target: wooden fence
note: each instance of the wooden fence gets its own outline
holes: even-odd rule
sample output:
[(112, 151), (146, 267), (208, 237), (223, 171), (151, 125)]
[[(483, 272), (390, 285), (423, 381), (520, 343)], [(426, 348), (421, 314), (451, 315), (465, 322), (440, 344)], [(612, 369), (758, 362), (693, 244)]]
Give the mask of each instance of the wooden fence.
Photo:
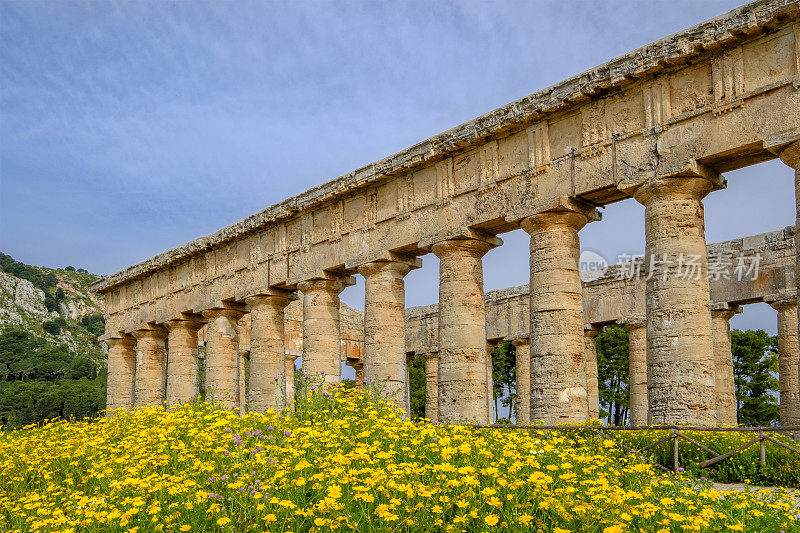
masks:
[[(800, 426), (758, 427), (698, 427), (669, 425), (647, 426), (609, 426), (593, 425), (579, 426), (557, 425), (524, 426), (508, 425), (474, 426), (478, 429), (500, 429), (538, 431), (592, 431), (604, 438), (612, 441), (623, 450), (649, 460), (643, 453), (669, 441), (673, 441), (673, 469), (676, 473), (680, 469), (679, 460), (679, 441), (682, 439), (712, 455), (712, 458), (702, 462), (699, 466), (706, 468), (732, 457), (758, 444), (760, 448), (760, 462), (762, 466), (766, 466), (766, 443), (769, 442), (795, 453), (800, 454), (800, 449), (775, 439), (767, 434), (781, 433), (800, 434)], [(731, 432), (752, 434), (754, 438), (733, 450), (723, 453), (719, 453), (685, 434), (691, 432), (727, 433)], [(612, 432), (642, 432), (644, 431), (669, 431), (670, 434), (638, 449), (633, 449), (608, 434)], [(669, 469), (655, 462), (655, 465), (668, 473)]]

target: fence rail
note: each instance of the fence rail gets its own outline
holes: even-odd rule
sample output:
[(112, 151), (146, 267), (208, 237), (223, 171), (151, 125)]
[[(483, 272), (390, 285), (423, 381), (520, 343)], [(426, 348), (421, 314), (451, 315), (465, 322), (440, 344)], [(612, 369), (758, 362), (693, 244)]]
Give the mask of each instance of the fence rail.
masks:
[[(714, 457), (700, 463), (701, 468), (706, 468), (732, 457), (758, 444), (760, 449), (760, 464), (766, 467), (766, 443), (770, 442), (794, 453), (800, 454), (800, 449), (770, 437), (768, 433), (776, 434), (785, 433), (800, 434), (800, 426), (752, 427), (702, 427), (667, 425), (645, 426), (612, 426), (590, 425), (579, 426), (559, 425), (518, 426), (493, 424), (489, 425), (473, 426), (477, 429), (496, 429), (538, 431), (593, 431), (603, 438), (611, 441), (626, 452), (639, 456), (647, 460), (651, 459), (643, 453), (669, 441), (673, 441), (673, 471), (679, 472), (679, 440), (684, 440), (708, 453)], [(720, 433), (754, 433), (756, 437), (741, 446), (721, 454), (685, 434), (690, 431), (695, 432)], [(638, 431), (670, 431), (670, 434), (638, 449), (632, 448), (612, 437), (608, 432), (636, 432)], [(657, 463), (653, 463), (667, 473), (671, 470)]]

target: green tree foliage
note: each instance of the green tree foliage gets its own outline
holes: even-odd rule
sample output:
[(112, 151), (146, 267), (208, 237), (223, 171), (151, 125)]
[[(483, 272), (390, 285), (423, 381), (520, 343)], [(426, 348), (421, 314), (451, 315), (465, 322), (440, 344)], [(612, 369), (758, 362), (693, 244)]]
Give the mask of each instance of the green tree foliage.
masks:
[(7, 428), (14, 428), (56, 417), (79, 418), (97, 415), (105, 406), (106, 377), (92, 360), (84, 356), (73, 353), (64, 345), (53, 345), (44, 339), (36, 337), (20, 327), (8, 327), (0, 331), (0, 425)]
[(55, 292), (55, 300), (60, 303), (61, 302), (65, 300), (66, 296), (64, 291), (62, 287), (58, 287)]
[(777, 338), (769, 335), (762, 330), (754, 330), (741, 331), (735, 328), (731, 333), (731, 337), (734, 371), (734, 380), (737, 403), (737, 420), (740, 425), (753, 426), (769, 426), (776, 422), (779, 415), (779, 408), (775, 392), (778, 387), (778, 381), (775, 376), (778, 370)]
[(59, 317), (53, 320), (43, 322), (42, 326), (45, 332), (49, 333), (50, 335), (57, 336), (61, 334), (61, 329), (67, 326), (66, 320), (62, 317)]
[(91, 315), (86, 315), (81, 318), (81, 325), (94, 335), (98, 336), (102, 336), (105, 332), (105, 320), (103, 314), (95, 314)]
[(610, 326), (596, 337), (598, 368), (598, 380), (601, 412), (599, 417), (606, 418), (609, 424), (618, 425), (625, 424), (629, 407), (629, 349), (628, 330), (618, 326)]
[(47, 292), (48, 288), (56, 286), (57, 282), (56, 276), (51, 272), (45, 273), (35, 267), (23, 264), (16, 261), (10, 256), (0, 252), (0, 271), (7, 273), (16, 277), (30, 281), (35, 286), (43, 291)]
[(425, 414), (426, 400), (426, 382), (425, 359), (424, 355), (417, 355), (413, 360), (409, 369), (410, 385), (410, 417), (417, 419), (424, 418)]
[(492, 366), (493, 394), (495, 421), (497, 420), (500, 405), (509, 408), (509, 419), (513, 416), (516, 382), (516, 354), (515, 347), (509, 342), (503, 341), (492, 352)]
[(57, 312), (60, 307), (58, 302), (49, 292), (45, 292), (44, 304), (48, 312)]

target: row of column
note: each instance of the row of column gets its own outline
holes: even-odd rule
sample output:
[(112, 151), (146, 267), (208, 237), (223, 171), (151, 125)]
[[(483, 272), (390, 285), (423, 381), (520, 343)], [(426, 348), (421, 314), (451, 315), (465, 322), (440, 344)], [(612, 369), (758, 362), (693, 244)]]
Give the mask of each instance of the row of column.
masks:
[(283, 310), (290, 300), (288, 291), (277, 290), (246, 299), (252, 317), (250, 358), (249, 390), (244, 390), (244, 365), (239, 353), (237, 324), (243, 313), (242, 306), (206, 310), (201, 316), (186, 315), (162, 325), (153, 325), (132, 334), (108, 339), (108, 387), (107, 410), (165, 403), (169, 407), (194, 399), (200, 393), (200, 376), (197, 333), (204, 324), (208, 324), (205, 360), (205, 396), (229, 407), (242, 406), (245, 397), (250, 398), (251, 409), (263, 411), (270, 408), (281, 409), (284, 405), (284, 398), (292, 398), (295, 355), (285, 353)]
[[(645, 405), (649, 422), (712, 425), (730, 416), (730, 389), (716, 387), (717, 376), (731, 374), (725, 363), (715, 359), (715, 344), (725, 343), (714, 334), (709, 288), (702, 199), (719, 181), (719, 175), (698, 167), (691, 174), (651, 180), (628, 191), (645, 207), (646, 258), (673, 261), (680, 257), (692, 257), (699, 270), (696, 276), (649, 275), (646, 284), (646, 328), (628, 324), (637, 353), (645, 352), (647, 357), (632, 362), (635, 378), (631, 385), (632, 404)], [(564, 199), (519, 222), (530, 237), (530, 320), (529, 357), (518, 358), (521, 388), (530, 388), (529, 419), (551, 423), (580, 422), (599, 413), (595, 378), (587, 379), (587, 372), (597, 372), (591, 331), (584, 332), (582, 290), (579, 272), (579, 229), (597, 217), (591, 205), (574, 199)], [(429, 402), (436, 398), (438, 420), (486, 423), (491, 419), (491, 365), (486, 343), (482, 258), (500, 239), (472, 231), (432, 243), (430, 249), (440, 259), (438, 356), (435, 367), (425, 370), (432, 379), (435, 371), (436, 391), (428, 390)], [(110, 341), (109, 380), (133, 380), (133, 392), (114, 386), (118, 399), (109, 395), (109, 406), (124, 404), (126, 394), (132, 396), (134, 405), (192, 397), (197, 392), (197, 347), (193, 340), (201, 318), (209, 324), (206, 383), (218, 401), (236, 403), (239, 393), (236, 323), (243, 310), (238, 304), (135, 332), (135, 366), (129, 356), (134, 340), (128, 337)], [(408, 384), (404, 334), (405, 276), (419, 260), (394, 256), (356, 266), (366, 282), (363, 375), (383, 384), (394, 401), (408, 408)], [(341, 381), (339, 295), (349, 282), (349, 276), (329, 274), (297, 284), (303, 299), (303, 369), (333, 384)], [(246, 299), (252, 314), (250, 394), (255, 408), (280, 407), (280, 384), (286, 380), (282, 313), (291, 295), (285, 290), (273, 289)], [(797, 168), (797, 145), (781, 158)], [(165, 371), (156, 370), (164, 365), (165, 340), (170, 348)], [(785, 327), (797, 329), (796, 310), (794, 322), (784, 319)], [(642, 419), (642, 409), (636, 408), (636, 422)], [(787, 386), (796, 392), (796, 382)], [(517, 409), (524, 418), (524, 406)]]

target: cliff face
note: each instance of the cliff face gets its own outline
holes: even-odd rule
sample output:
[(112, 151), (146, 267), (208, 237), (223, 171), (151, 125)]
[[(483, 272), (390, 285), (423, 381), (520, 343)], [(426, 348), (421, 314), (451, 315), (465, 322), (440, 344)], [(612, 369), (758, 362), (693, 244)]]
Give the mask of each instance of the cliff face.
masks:
[(0, 270), (0, 330), (12, 326), (18, 326), (54, 344), (66, 344), (71, 351), (88, 356), (100, 364), (105, 362), (104, 348), (97, 340), (97, 336), (103, 333), (102, 302), (88, 287), (100, 277), (81, 270), (34, 267), (15, 262), (9, 269), (7, 260), (3, 265), (5, 272)]

